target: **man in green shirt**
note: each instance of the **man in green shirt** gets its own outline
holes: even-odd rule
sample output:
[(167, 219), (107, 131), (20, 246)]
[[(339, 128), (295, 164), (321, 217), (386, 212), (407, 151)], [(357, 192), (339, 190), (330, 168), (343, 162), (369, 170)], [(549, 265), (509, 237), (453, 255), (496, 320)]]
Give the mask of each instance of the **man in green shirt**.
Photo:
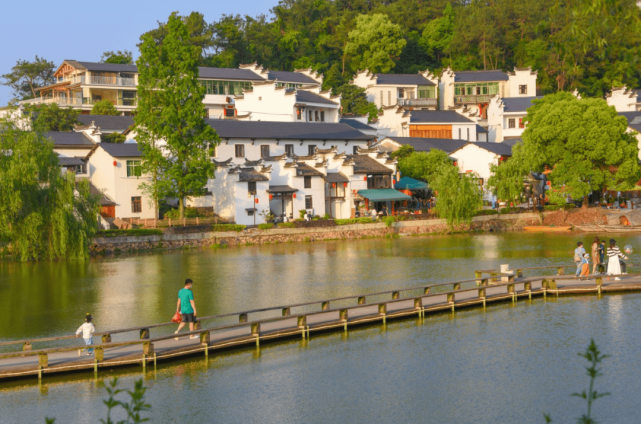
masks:
[[(186, 279), (184, 288), (180, 290), (178, 294), (177, 309), (181, 314), (181, 322), (175, 332), (176, 335), (185, 325), (185, 323), (189, 323), (190, 331), (194, 331), (194, 324), (196, 320), (195, 318), (197, 314), (192, 288), (193, 281), (190, 279)], [(193, 335), (189, 338), (195, 339), (198, 338), (198, 335)], [(178, 340), (177, 336), (175, 340)]]

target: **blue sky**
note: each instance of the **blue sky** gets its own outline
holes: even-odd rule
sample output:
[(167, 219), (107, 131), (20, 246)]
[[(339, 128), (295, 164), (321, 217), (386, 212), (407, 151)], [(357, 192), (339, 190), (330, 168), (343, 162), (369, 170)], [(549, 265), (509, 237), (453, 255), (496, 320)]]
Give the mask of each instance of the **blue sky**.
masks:
[[(66, 2), (60, 3), (39, 0), (25, 3), (21, 1), (10, 0), (3, 3), (0, 15), (0, 38), (3, 42), (0, 51), (0, 75), (8, 73), (18, 59), (31, 60), (37, 55), (51, 61), (58, 65), (65, 59), (72, 59), (98, 62), (103, 51), (131, 49), (137, 57), (136, 43), (142, 33), (157, 26), (157, 21), (165, 22), (172, 11), (177, 11), (181, 14), (189, 14), (192, 10), (203, 13), (207, 22), (218, 20), (222, 14), (237, 14), (254, 16), (260, 13), (269, 14), (269, 9), (278, 4), (278, 0), (205, 1), (191, 0), (172, 1), (162, 0), (151, 0)], [(0, 106), (6, 104), (11, 98), (11, 89), (0, 84)]]

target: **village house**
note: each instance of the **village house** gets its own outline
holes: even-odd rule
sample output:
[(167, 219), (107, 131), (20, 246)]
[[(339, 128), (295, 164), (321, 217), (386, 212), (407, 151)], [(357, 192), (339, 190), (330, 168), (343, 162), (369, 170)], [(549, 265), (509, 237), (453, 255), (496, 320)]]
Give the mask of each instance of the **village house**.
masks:
[(443, 71), (439, 84), (440, 102), (439, 108), (443, 110), (463, 106), (479, 116), (483, 120), (487, 118), (487, 110), (491, 98), (497, 94), (502, 98), (525, 97), (531, 97), (536, 95), (536, 88), (537, 72), (529, 68), (515, 68), (513, 72), (505, 72), (498, 70), (468, 71), (455, 71), (448, 68)]
[(608, 105), (615, 107), (617, 112), (633, 112), (641, 110), (641, 100), (639, 97), (640, 90), (631, 90), (624, 86), (622, 87), (614, 87), (610, 93), (606, 95), (606, 101)]
[(386, 137), (374, 145), (382, 152), (388, 152), (390, 153), (398, 150), (404, 146), (412, 146), (416, 152), (423, 152), (427, 153), (434, 149), (443, 151), (449, 154), (469, 143), (467, 140), (432, 138), (408, 137)]
[(416, 74), (373, 74), (368, 71), (359, 71), (350, 83), (365, 89), (368, 100), (380, 108), (387, 106), (399, 106), (409, 110), (434, 110), (438, 108), (438, 78), (427, 70)]
[(640, 148), (639, 157), (641, 161), (641, 111), (630, 111), (628, 112), (619, 112), (618, 114), (625, 117), (628, 123), (628, 127), (626, 132), (631, 133), (636, 133), (635, 137), (638, 141), (638, 147)]
[(485, 194), (486, 200), (489, 200), (490, 194), (487, 188), (487, 181), (491, 175), (491, 166), (496, 165), (508, 159), (512, 156), (512, 148), (509, 144), (501, 143), (470, 142), (451, 152), (449, 157), (453, 158), (461, 173), (473, 173), (479, 177), (479, 183)]
[(370, 135), (376, 137), (378, 134), (377, 123), (369, 123), (369, 119), (368, 115), (361, 116), (353, 115), (342, 115), (338, 122), (348, 125), (353, 128), (367, 135)]
[(489, 142), (502, 142), (507, 139), (515, 139), (520, 138), (525, 128), (524, 119), (527, 114), (527, 110), (532, 104), (533, 100), (543, 98), (541, 97), (530, 97), (502, 98), (497, 95), (491, 98), (487, 111), (487, 118), (489, 137)]

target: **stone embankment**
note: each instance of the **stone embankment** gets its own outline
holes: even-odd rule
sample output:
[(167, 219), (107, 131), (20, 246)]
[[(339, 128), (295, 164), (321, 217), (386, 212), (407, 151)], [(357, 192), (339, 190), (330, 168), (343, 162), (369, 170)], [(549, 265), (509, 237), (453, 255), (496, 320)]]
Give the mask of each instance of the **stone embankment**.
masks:
[(537, 213), (480, 216), (474, 218), (471, 223), (450, 228), (444, 219), (414, 220), (394, 222), (389, 228), (385, 223), (357, 224), (340, 226), (313, 228), (280, 228), (268, 230), (253, 229), (241, 232), (203, 232), (180, 234), (165, 233), (161, 235), (148, 236), (96, 238), (90, 247), (91, 254), (104, 254), (133, 251), (160, 249), (174, 249), (219, 246), (225, 246), (303, 242), (343, 239), (357, 239), (401, 235), (444, 234), (454, 232), (493, 231), (508, 231), (521, 229), (525, 226), (541, 225), (543, 217)]

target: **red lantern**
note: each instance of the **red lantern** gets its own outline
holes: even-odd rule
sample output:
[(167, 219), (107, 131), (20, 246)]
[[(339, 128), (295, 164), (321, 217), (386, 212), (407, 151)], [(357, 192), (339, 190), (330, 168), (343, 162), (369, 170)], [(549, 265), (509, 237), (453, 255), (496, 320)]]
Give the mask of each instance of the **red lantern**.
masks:
[(367, 176), (364, 176), (364, 181), (367, 181)]
[(551, 186), (551, 181), (548, 181), (546, 182), (547, 186)]
[(296, 193), (294, 193), (293, 196), (294, 200), (296, 197)]
[(336, 188), (336, 183), (332, 183), (332, 188)]
[(117, 161), (114, 160), (113, 162), (113, 166), (117, 166)]
[(270, 201), (271, 200), (273, 199), (273, 195), (271, 193), (269, 196)]
[(459, 165), (458, 164), (457, 161), (454, 161), (453, 164), (455, 166)]
[(347, 182), (344, 182), (343, 185), (344, 188), (348, 187), (347, 186)]
[(396, 184), (396, 180), (394, 178), (392, 181), (392, 185), (395, 185)]
[(257, 203), (259, 203), (259, 199), (257, 197), (255, 200), (255, 203), (259, 204)]

